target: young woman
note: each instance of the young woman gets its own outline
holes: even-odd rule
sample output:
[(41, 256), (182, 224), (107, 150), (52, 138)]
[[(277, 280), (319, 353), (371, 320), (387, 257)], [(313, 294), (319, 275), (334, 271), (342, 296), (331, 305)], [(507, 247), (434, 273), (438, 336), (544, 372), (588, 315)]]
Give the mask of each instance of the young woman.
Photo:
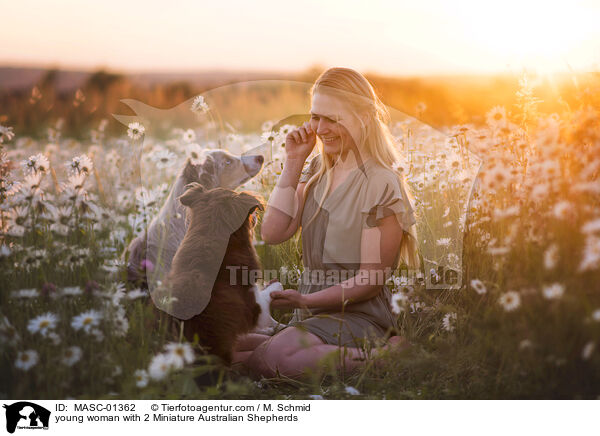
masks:
[[(304, 272), (298, 291), (289, 289), (273, 294), (272, 308), (295, 308), (290, 325), (272, 336), (253, 334), (243, 336), (237, 343), (233, 361), (247, 366), (250, 371), (269, 377), (277, 375), (297, 378), (307, 369), (315, 369), (323, 357), (345, 348), (343, 365), (348, 369), (361, 364), (365, 357), (361, 347), (367, 342), (373, 345), (397, 328), (396, 319), (390, 308), (390, 291), (384, 284), (385, 277), (402, 261), (412, 268), (419, 267), (416, 241), (415, 218), (402, 177), (393, 170), (393, 164), (398, 161), (398, 155), (386, 123), (388, 114), (369, 82), (358, 72), (346, 68), (332, 68), (322, 73), (312, 88), (311, 120), (289, 134), (286, 139), (286, 159), (282, 173), (270, 197), (261, 228), (262, 237), (265, 242), (275, 244), (288, 240), (301, 228)], [(320, 138), (320, 152), (303, 172), (304, 164), (317, 142)], [(402, 338), (394, 336), (388, 342), (398, 345), (406, 343)]]

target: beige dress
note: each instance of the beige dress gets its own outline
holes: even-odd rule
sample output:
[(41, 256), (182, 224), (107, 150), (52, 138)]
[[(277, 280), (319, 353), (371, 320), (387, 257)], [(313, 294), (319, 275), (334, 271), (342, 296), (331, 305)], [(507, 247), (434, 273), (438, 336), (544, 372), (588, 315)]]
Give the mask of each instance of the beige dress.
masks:
[[(326, 183), (325, 176), (309, 187), (302, 217), (302, 242), (304, 273), (298, 289), (303, 294), (316, 292), (352, 277), (360, 267), (361, 255), (361, 237), (363, 229), (377, 226), (378, 220), (391, 215), (396, 215), (403, 229), (407, 229), (415, 223), (414, 212), (397, 174), (379, 165), (371, 158), (352, 171), (340, 185), (328, 194), (320, 208), (319, 203)], [(382, 284), (382, 291), (369, 300), (346, 305), (343, 310), (330, 311), (315, 309), (296, 309), (289, 325), (304, 329), (320, 338), (324, 343), (357, 348), (368, 343), (372, 345), (390, 331), (398, 327), (396, 317), (391, 311), (391, 292), (386, 286)], [(319, 168), (321, 156), (316, 156), (301, 175), (300, 182), (306, 182)]]

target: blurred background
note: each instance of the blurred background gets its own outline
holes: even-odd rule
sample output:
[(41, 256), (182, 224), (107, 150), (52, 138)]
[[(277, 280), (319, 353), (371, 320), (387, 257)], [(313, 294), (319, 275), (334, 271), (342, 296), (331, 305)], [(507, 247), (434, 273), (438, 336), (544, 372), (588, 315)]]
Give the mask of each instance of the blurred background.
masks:
[[(0, 124), (12, 125), (16, 134), (44, 138), (59, 118), (64, 136), (87, 140), (91, 129), (107, 117), (106, 133), (122, 134), (124, 127), (109, 115), (116, 113), (131, 114), (131, 110), (118, 101), (128, 97), (158, 108), (168, 109), (198, 94), (222, 85), (247, 80), (278, 79), (312, 81), (328, 66), (347, 66), (364, 73), (374, 85), (386, 104), (438, 128), (469, 122), (477, 125), (485, 122), (485, 113), (498, 104), (510, 110), (516, 104), (519, 80), (526, 71), (539, 103), (540, 113), (559, 113), (575, 103), (581, 94), (593, 94), (597, 87), (600, 52), (600, 4), (594, 1), (550, 2), (508, 0), (500, 4), (490, 2), (429, 0), (416, 3), (343, 1), (288, 3), (273, 1), (248, 2), (233, 0), (210, 2), (108, 1), (93, 3), (64, 0), (51, 2), (29, 0), (4, 3), (0, 55)], [(250, 108), (256, 99), (275, 101), (284, 97), (275, 89), (262, 94), (252, 93), (241, 98)]]

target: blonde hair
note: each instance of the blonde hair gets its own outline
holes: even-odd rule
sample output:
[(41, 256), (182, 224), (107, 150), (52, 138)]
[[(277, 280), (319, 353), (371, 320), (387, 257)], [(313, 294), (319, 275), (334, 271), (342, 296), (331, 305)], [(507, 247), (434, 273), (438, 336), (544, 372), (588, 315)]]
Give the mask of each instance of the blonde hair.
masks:
[[(397, 174), (392, 165), (400, 160), (400, 156), (395, 145), (395, 141), (387, 125), (390, 119), (388, 110), (378, 97), (372, 86), (364, 76), (354, 70), (347, 68), (336, 67), (328, 69), (318, 77), (311, 89), (311, 97), (318, 93), (327, 94), (344, 101), (361, 124), (361, 137), (357, 146), (364, 149), (379, 165), (392, 171), (396, 174), (412, 206), (414, 200), (403, 175)], [(400, 262), (406, 264), (408, 268), (415, 269), (421, 266), (418, 249), (416, 225), (412, 225), (408, 229), (404, 229), (399, 255)], [(319, 167), (315, 174), (307, 181), (304, 192), (304, 201), (311, 186), (326, 174), (326, 183), (317, 213), (321, 208), (331, 184), (330, 169), (334, 166), (333, 157), (324, 153), (323, 144), (319, 141), (319, 149), (321, 157)]]

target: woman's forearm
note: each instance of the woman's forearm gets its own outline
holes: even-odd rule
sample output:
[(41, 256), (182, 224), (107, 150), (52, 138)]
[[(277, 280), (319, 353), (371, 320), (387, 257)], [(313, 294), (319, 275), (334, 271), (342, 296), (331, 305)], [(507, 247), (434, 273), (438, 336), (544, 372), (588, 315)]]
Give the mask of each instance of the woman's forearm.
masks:
[(370, 280), (370, 270), (360, 270), (357, 275), (341, 283), (314, 293), (304, 295), (304, 307), (311, 308), (334, 309), (341, 309), (345, 302), (350, 303), (354, 303), (366, 300), (375, 297), (381, 290), (383, 284), (377, 284), (375, 280)]
[(298, 214), (299, 204), (296, 191), (300, 176), (303, 168), (304, 162), (299, 159), (286, 159), (282, 172), (270, 196), (263, 218), (261, 226), (261, 232), (265, 240), (275, 240), (288, 229), (291, 223)]

